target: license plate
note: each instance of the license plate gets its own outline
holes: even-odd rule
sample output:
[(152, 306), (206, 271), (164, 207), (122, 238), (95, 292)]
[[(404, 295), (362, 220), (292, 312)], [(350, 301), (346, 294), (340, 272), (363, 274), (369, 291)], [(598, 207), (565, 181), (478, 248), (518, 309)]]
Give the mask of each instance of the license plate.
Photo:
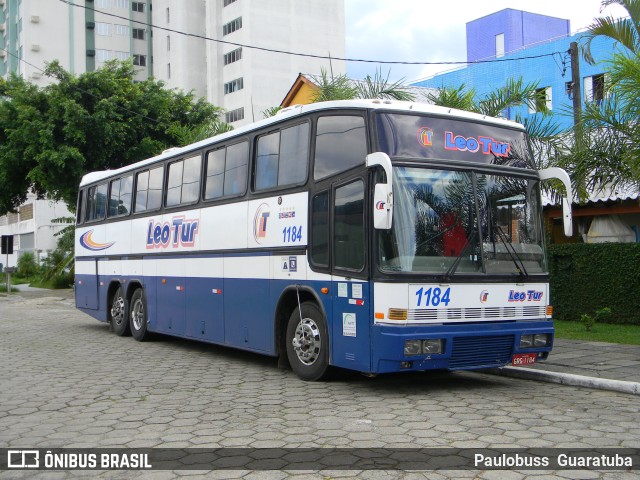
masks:
[(537, 354), (535, 353), (525, 353), (523, 354), (517, 354), (513, 355), (512, 360), (512, 366), (520, 366), (533, 364), (536, 362)]

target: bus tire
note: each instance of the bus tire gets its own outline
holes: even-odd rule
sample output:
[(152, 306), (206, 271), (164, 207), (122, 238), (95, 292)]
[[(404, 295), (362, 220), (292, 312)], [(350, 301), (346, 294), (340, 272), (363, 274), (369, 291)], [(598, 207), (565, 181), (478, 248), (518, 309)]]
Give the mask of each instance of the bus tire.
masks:
[(130, 307), (130, 325), (132, 336), (138, 341), (143, 341), (149, 338), (149, 333), (147, 330), (147, 308), (146, 299), (142, 288), (136, 289), (131, 298)]
[(306, 302), (294, 310), (288, 322), (286, 333), (286, 348), (288, 360), (293, 371), (302, 379), (308, 381), (317, 381), (327, 377), (329, 370), (329, 343), (327, 325), (324, 316), (315, 304)]
[(120, 285), (111, 298), (108, 311), (109, 317), (109, 322), (115, 334), (119, 336), (126, 336), (130, 335), (128, 306), (123, 287)]

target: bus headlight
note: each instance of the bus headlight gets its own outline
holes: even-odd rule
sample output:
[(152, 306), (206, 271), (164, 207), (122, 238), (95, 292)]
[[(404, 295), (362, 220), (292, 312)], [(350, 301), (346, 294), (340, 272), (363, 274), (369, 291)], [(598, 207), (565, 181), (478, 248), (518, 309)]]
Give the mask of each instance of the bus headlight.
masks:
[(405, 340), (404, 349), (404, 356), (418, 355), (422, 354), (421, 347), (422, 343), (421, 340)]
[(444, 339), (412, 339), (410, 340), (405, 340), (404, 347), (404, 355), (407, 356), (425, 354), (423, 355), (439, 354), (443, 353)]
[(443, 343), (442, 339), (425, 339), (422, 343), (423, 352), (426, 354), (438, 354), (442, 353), (443, 348)]
[(527, 335), (522, 335), (520, 339), (520, 348), (529, 348), (533, 346), (533, 338), (534, 336), (530, 334), (525, 334)]
[(545, 347), (549, 345), (550, 343), (550, 334), (544, 333), (546, 334), (535, 334), (534, 337), (534, 346), (539, 347)]

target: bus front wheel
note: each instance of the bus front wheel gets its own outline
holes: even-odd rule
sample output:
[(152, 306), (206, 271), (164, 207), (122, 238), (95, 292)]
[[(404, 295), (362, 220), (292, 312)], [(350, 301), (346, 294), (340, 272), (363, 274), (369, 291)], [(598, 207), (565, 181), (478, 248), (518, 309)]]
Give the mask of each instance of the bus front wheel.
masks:
[(323, 315), (316, 305), (306, 302), (294, 310), (288, 322), (286, 334), (286, 344), (287, 356), (292, 369), (302, 380), (315, 381), (325, 378), (329, 369), (329, 345), (326, 321)]
[(130, 334), (127, 307), (128, 307), (123, 288), (124, 287), (120, 286), (118, 288), (111, 298), (109, 312), (109, 322), (114, 332), (119, 336), (125, 336)]
[(133, 294), (131, 299), (130, 318), (130, 324), (132, 336), (139, 341), (143, 341), (149, 337), (149, 334), (147, 330), (147, 309), (145, 296), (142, 288), (138, 288)]

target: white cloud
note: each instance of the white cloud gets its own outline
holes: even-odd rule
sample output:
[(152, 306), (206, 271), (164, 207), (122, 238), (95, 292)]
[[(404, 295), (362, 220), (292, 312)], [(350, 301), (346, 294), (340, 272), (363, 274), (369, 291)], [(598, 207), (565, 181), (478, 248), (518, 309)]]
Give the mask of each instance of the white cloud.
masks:
[[(509, 8), (562, 18), (570, 20), (572, 33), (590, 25), (595, 17), (600, 16), (600, 0), (504, 0), (451, 0), (447, 2), (439, 2), (423, 0), (345, 0), (346, 36), (346, 57), (363, 59), (412, 62), (466, 61), (466, 22)], [(455, 66), (428, 66), (424, 65), (404, 66), (353, 62), (348, 64), (348, 75), (354, 78), (362, 78), (380, 68), (385, 74), (390, 69), (392, 79), (404, 78), (412, 80), (432, 75), (438, 71), (447, 70)], [(623, 8), (608, 7), (603, 13), (618, 17), (624, 14)]]

